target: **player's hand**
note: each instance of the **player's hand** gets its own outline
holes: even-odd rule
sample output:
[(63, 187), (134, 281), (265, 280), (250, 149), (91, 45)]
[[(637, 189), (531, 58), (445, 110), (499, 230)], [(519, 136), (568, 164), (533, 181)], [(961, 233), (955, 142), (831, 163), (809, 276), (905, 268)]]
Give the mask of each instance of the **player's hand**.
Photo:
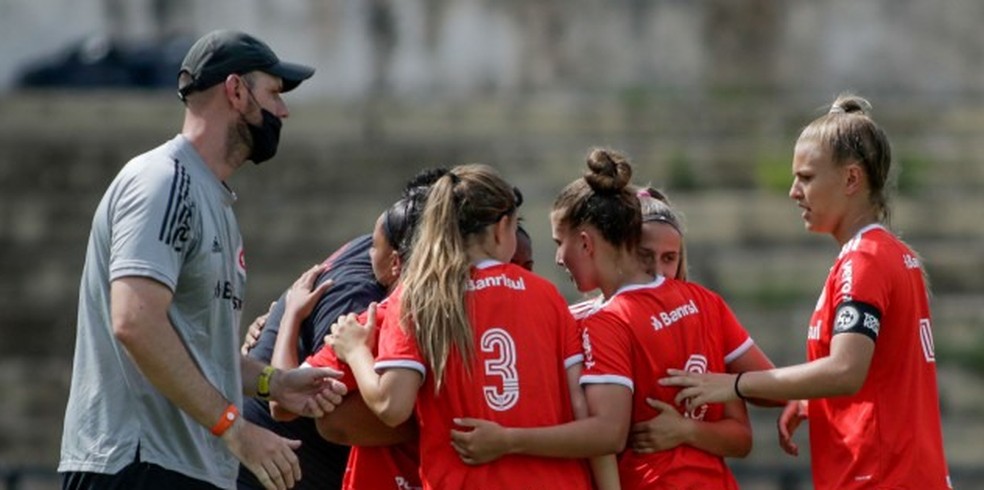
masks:
[(374, 342), (376, 327), (376, 315), (377, 303), (371, 302), (367, 311), (367, 321), (365, 325), (359, 323), (354, 313), (341, 316), (330, 328), (332, 333), (324, 337), (325, 344), (332, 348), (339, 360), (346, 362), (349, 354), (360, 348), (366, 348)]
[(247, 356), (252, 348), (256, 345), (265, 326), (268, 318), (277, 302), (271, 302), (270, 306), (267, 312), (257, 317), (250, 325), (247, 330), (241, 349), (242, 355)]
[(266, 429), (260, 427), (240, 417), (221, 437), (235, 457), (256, 476), (266, 490), (285, 490), (293, 487), (302, 477), (299, 461), (294, 451), (301, 446), (301, 441), (286, 439)]
[(461, 460), (468, 465), (478, 465), (494, 461), (509, 451), (508, 430), (494, 422), (480, 419), (458, 418), (453, 422), (464, 430), (451, 429), (451, 444), (458, 453)]
[(652, 398), (647, 398), (646, 401), (649, 406), (659, 411), (659, 415), (647, 421), (636, 423), (630, 428), (629, 445), (636, 453), (645, 454), (671, 449), (680, 445), (686, 440), (686, 433), (694, 421), (684, 417), (674, 406)]
[(305, 367), (275, 372), (270, 383), (271, 399), (284, 409), (290, 412), (303, 416), (317, 418), (334, 411), (335, 407), (341, 403), (343, 397), (347, 391), (345, 385), (336, 379), (341, 377), (341, 372), (328, 368)]
[(659, 384), (665, 386), (676, 386), (684, 388), (675, 396), (675, 403), (682, 406), (685, 404), (688, 409), (710, 403), (721, 403), (733, 400), (738, 398), (734, 387), (735, 375), (722, 373), (693, 373), (676, 369), (668, 369), (669, 376), (658, 380)]
[(777, 422), (779, 445), (786, 453), (794, 456), (798, 456), (798, 446), (792, 440), (793, 434), (802, 422), (807, 419), (808, 409), (807, 401), (801, 400), (794, 400), (788, 402), (779, 417)]
[(305, 271), (292, 285), (287, 292), (286, 298), (285, 311), (294, 313), (298, 319), (307, 318), (323, 294), (333, 285), (333, 281), (329, 279), (316, 286), (314, 286), (319, 275), (328, 267), (324, 264), (318, 264)]

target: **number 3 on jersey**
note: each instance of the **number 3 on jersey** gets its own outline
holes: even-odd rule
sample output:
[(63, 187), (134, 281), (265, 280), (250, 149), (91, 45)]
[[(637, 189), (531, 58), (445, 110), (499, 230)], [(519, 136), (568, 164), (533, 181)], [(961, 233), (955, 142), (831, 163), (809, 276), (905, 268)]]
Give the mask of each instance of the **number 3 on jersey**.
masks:
[(519, 384), (518, 373), (516, 369), (516, 347), (514, 341), (507, 331), (501, 328), (493, 328), (486, 331), (481, 337), (480, 342), (481, 351), (498, 357), (484, 360), (484, 370), (487, 377), (497, 377), (501, 378), (501, 384), (487, 385), (483, 386), (486, 403), (495, 411), (505, 411), (515, 406), (519, 398)]

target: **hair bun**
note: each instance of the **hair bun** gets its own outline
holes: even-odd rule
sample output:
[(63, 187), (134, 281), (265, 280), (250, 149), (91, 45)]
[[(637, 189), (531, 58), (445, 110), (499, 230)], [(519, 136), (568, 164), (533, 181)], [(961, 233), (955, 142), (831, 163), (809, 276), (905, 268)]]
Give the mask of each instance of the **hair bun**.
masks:
[(871, 111), (872, 106), (865, 98), (851, 94), (842, 94), (837, 97), (829, 111), (830, 114), (841, 113), (865, 115)]
[(585, 173), (584, 178), (593, 190), (600, 193), (616, 193), (622, 191), (631, 182), (632, 169), (627, 159), (621, 154), (613, 150), (603, 149), (593, 149), (587, 157), (587, 164), (589, 171)]
[(404, 198), (416, 198), (421, 194), (426, 194), (431, 186), (440, 178), (449, 173), (449, 169), (442, 167), (428, 168), (420, 171), (407, 182), (404, 188), (403, 195)]

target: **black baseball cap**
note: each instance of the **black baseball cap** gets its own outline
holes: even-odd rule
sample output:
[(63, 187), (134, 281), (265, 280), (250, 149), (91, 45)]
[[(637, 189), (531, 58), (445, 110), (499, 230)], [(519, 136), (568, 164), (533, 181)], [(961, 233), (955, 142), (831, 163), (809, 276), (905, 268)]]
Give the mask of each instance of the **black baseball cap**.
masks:
[(246, 33), (228, 30), (217, 30), (207, 34), (194, 43), (185, 57), (178, 74), (186, 73), (191, 76), (191, 82), (179, 87), (178, 94), (182, 101), (190, 93), (206, 89), (224, 81), (229, 74), (243, 74), (256, 70), (280, 77), (283, 82), (283, 92), (289, 91), (314, 74), (315, 69), (309, 66), (281, 61), (266, 43)]

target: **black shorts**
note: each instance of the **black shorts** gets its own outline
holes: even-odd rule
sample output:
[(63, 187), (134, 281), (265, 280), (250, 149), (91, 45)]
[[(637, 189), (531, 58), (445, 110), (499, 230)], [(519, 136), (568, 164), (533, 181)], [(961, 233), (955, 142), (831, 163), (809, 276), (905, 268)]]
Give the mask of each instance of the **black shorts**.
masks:
[(177, 489), (200, 490), (219, 490), (219, 488), (206, 482), (194, 479), (183, 474), (167, 469), (155, 464), (143, 462), (133, 462), (115, 474), (106, 474), (87, 472), (68, 472), (63, 474), (62, 490), (173, 490)]

